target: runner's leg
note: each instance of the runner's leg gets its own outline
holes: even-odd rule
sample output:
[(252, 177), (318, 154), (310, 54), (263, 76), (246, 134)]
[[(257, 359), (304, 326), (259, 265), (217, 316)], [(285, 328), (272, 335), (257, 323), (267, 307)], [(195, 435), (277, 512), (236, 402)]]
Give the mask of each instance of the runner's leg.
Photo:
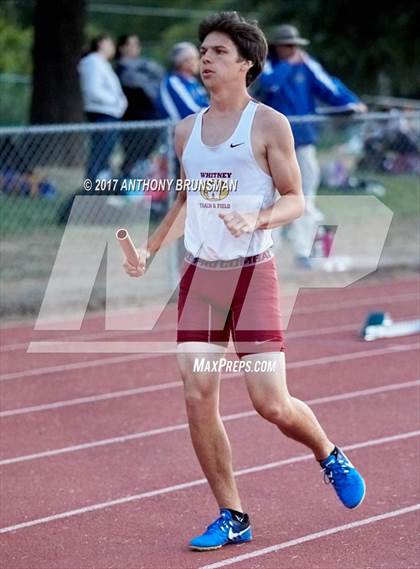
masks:
[(225, 351), (223, 347), (202, 342), (185, 342), (178, 345), (178, 361), (184, 385), (185, 402), (190, 432), (194, 449), (200, 464), (220, 508), (228, 508), (239, 511), (243, 511), (233, 473), (232, 454), (230, 443), (219, 412), (220, 373), (213, 371), (194, 371), (194, 361), (202, 358), (210, 363), (219, 361)]
[(310, 407), (302, 401), (290, 395), (286, 381), (286, 375), (285, 356), (284, 352), (269, 352), (244, 356), (243, 360), (248, 361), (255, 367), (255, 362), (265, 360), (273, 363), (274, 371), (252, 371), (245, 374), (247, 388), (254, 407), (260, 415), (277, 426), (283, 434), (303, 444), (312, 450), (317, 460), (321, 461), (329, 455), (334, 448), (334, 444), (329, 440)]

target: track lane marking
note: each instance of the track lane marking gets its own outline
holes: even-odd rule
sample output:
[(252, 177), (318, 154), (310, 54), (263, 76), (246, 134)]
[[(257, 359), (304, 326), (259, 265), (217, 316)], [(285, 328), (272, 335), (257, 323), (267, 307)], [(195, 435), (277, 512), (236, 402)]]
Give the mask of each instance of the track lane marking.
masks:
[[(207, 480), (204, 478), (124, 497), (83, 507), (20, 523), (0, 528), (0, 534), (8, 533), (31, 527), (42, 525), (59, 520), (66, 519), (80, 515), (117, 506), (152, 497), (159, 496), (207, 484)], [(418, 430), (380, 438), (374, 439), (340, 447), (344, 450), (349, 451), (409, 439), (420, 435), (420, 430)], [(275, 462), (264, 464), (242, 469), (235, 471), (235, 476), (240, 476), (259, 472), (313, 459), (313, 454), (306, 454)]]
[[(110, 357), (84, 362), (79, 362), (26, 370), (19, 372), (0, 374), (0, 382), (32, 377), (49, 375), (50, 374), (94, 367), (100, 367), (122, 363), (126, 363), (143, 359), (142, 355), (127, 355), (125, 356)], [(398, 344), (389, 346), (385, 348), (375, 348), (342, 354), (289, 363), (288, 369), (333, 362), (350, 360), (362, 357), (369, 357), (391, 353), (408, 351), (420, 348), (420, 341), (413, 344)], [(153, 354), (154, 356), (158, 357), (162, 354)]]
[[(130, 441), (188, 429), (188, 423), (183, 423), (120, 436), (79, 444), (21, 456), (0, 460), (0, 466), (4, 466), (12, 464), (50, 457), (68, 453), (81, 451), (108, 445), (125, 443)], [(420, 380), (414, 380), (414, 381), (392, 384), (366, 389), (312, 399), (305, 401), (310, 405), (316, 405), (346, 400), (359, 397), (363, 397), (420, 386)], [(226, 422), (247, 418), (258, 415), (257, 412), (253, 410), (222, 416), (222, 420)]]
[(420, 502), (400, 509), (389, 511), (384, 513), (359, 520), (313, 533), (278, 544), (255, 550), (251, 552), (226, 559), (225, 560), (202, 566), (198, 569), (217, 569), (258, 557), (285, 549), (308, 542), (327, 537), (335, 534), (381, 521), (420, 510)]
[[(394, 302), (398, 303), (405, 302), (409, 302), (416, 299), (420, 301), (420, 296), (416, 293), (409, 293), (402, 295), (390, 296), (377, 298), (361, 299), (354, 301), (345, 301), (341, 304), (332, 305), (330, 304), (322, 304), (309, 307), (304, 307), (293, 310), (292, 315), (296, 315), (312, 313), (318, 311), (322, 312), (329, 309), (352, 308), (356, 306), (361, 306), (382, 303), (389, 303)], [(87, 333), (80, 336), (77, 340), (90, 340), (104, 338), (108, 338), (111, 334), (115, 338), (123, 336), (128, 332), (122, 332), (110, 330), (106, 331)], [(0, 352), (9, 352), (27, 348), (32, 341), (28, 339), (27, 341), (16, 342), (7, 344), (0, 345)], [(159, 332), (176, 330), (174, 324), (159, 327)], [(68, 336), (58, 340), (42, 340), (42, 342), (59, 342), (64, 343), (72, 340)], [(358, 323), (354, 325), (360, 328), (362, 324)], [(146, 330), (149, 333), (154, 330)], [(31, 332), (37, 332), (31, 329)]]

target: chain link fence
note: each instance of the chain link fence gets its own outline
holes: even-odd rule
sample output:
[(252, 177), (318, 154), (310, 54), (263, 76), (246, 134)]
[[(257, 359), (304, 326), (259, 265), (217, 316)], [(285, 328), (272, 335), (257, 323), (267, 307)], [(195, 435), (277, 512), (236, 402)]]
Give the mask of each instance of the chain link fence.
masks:
[[(72, 226), (78, 228), (74, 251), (75, 257), (69, 266), (77, 266), (77, 255), (82, 258), (90, 240), (94, 240), (104, 228), (109, 238), (120, 225), (129, 226), (137, 235), (148, 231), (165, 215), (175, 192), (153, 191), (153, 184), (160, 180), (174, 179), (177, 167), (173, 147), (173, 125), (168, 121), (149, 121), (140, 123), (124, 123), (30, 127), (8, 127), (0, 129), (1, 285), (0, 314), (36, 314), (39, 308), (70, 216)], [(374, 194), (394, 211), (401, 244), (396, 246), (395, 255), (408, 261), (416, 257), (412, 247), (408, 250), (407, 235), (418, 222), (418, 176), (420, 172), (420, 112), (391, 112), (351, 116), (320, 116), (291, 119), (291, 123), (308, 122), (319, 132), (317, 156), (322, 171), (319, 194)], [(176, 271), (176, 258), (172, 252), (166, 260), (171, 269), (156, 276), (156, 287), (170, 287)], [(90, 308), (103, 306), (104, 298), (100, 272), (90, 300)], [(74, 296), (77, 296), (77, 271), (73, 272)], [(400, 245), (405, 248), (403, 257), (397, 253)]]
[[(156, 180), (174, 177), (173, 126), (167, 121), (149, 121), (141, 123), (123, 123), (20, 127), (0, 128), (0, 173), (1, 301), (0, 314), (24, 314), (36, 312), (40, 305), (62, 240), (70, 219), (71, 225), (78, 228), (78, 237), (75, 242), (81, 256), (95, 235), (105, 227), (111, 232), (120, 226), (135, 223), (143, 227), (152, 226), (166, 213), (171, 196), (166, 192), (147, 192), (141, 183), (129, 186), (132, 180)], [(91, 307), (103, 305), (101, 272), (91, 302)], [(77, 298), (77, 287), (74, 281), (74, 298)], [(79, 264), (76, 275), (83, 269)]]

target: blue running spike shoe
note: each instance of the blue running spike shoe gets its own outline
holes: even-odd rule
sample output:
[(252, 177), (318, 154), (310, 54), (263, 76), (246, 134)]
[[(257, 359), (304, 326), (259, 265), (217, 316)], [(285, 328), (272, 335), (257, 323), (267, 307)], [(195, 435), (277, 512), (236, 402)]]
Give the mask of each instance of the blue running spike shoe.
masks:
[(327, 458), (320, 462), (322, 468), (324, 473), (324, 480), (326, 484), (332, 484), (338, 497), (345, 506), (350, 509), (355, 509), (362, 503), (365, 497), (366, 489), (366, 485), (364, 480), (360, 474), (347, 457), (342, 450), (337, 447)]
[(252, 540), (252, 532), (248, 515), (245, 515), (244, 520), (240, 522), (236, 520), (228, 509), (220, 509), (220, 517), (216, 519), (213, 523), (208, 526), (207, 530), (203, 534), (192, 539), (189, 545), (191, 549), (201, 551), (213, 550), (218, 549), (227, 544), (238, 544), (248, 542)]

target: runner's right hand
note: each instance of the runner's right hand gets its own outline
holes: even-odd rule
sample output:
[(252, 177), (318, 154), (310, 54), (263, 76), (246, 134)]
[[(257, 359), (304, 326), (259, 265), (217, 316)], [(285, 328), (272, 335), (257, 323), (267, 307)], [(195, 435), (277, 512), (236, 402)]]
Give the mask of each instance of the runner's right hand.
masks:
[(131, 277), (138, 277), (143, 276), (146, 270), (146, 262), (150, 255), (149, 250), (142, 248), (136, 250), (138, 255), (138, 262), (137, 266), (130, 264), (126, 258), (123, 264), (123, 267), (126, 273)]

